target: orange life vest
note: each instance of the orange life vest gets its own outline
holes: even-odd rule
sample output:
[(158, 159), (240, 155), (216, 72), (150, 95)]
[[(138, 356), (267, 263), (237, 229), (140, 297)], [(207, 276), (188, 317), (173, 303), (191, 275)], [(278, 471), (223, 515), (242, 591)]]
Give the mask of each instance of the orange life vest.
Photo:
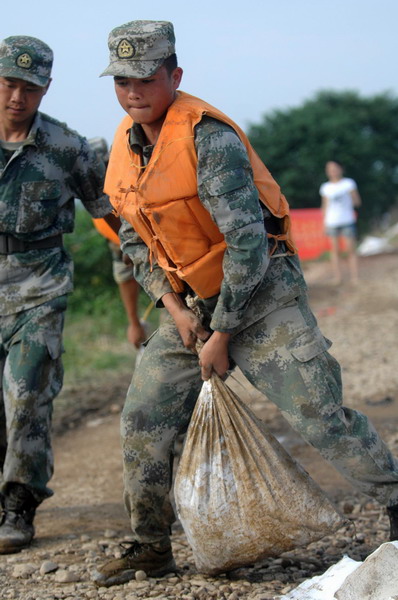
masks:
[(102, 218), (94, 218), (93, 221), (94, 226), (101, 235), (115, 244), (120, 245), (120, 240), (118, 236), (115, 232), (106, 221)]
[(178, 292), (184, 291), (184, 281), (203, 299), (219, 293), (223, 277), (222, 262), (226, 246), (223, 235), (198, 197), (196, 168), (197, 158), (194, 142), (194, 128), (205, 114), (231, 125), (247, 149), (260, 199), (274, 216), (281, 219), (281, 234), (273, 237), (285, 241), (291, 253), (296, 253), (290, 234), (289, 206), (278, 185), (251, 146), (244, 132), (227, 116), (202, 100), (179, 91), (176, 98), (169, 108), (149, 163), (145, 166), (140, 163), (140, 159), (130, 148), (128, 131), (132, 125), (132, 119), (127, 115), (117, 130), (110, 155), (105, 184), (105, 189), (115, 210), (131, 224), (149, 248), (151, 264), (153, 256), (168, 277), (174, 290)]

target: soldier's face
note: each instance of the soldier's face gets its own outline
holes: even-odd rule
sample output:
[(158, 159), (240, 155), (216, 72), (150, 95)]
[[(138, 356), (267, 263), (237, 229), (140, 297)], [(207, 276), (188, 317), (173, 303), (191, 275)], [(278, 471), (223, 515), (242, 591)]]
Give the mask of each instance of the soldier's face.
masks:
[(182, 69), (177, 67), (170, 75), (164, 65), (151, 77), (144, 79), (125, 78), (121, 77), (115, 77), (115, 88), (117, 97), (124, 110), (130, 115), (134, 122), (141, 124), (146, 132), (148, 128), (160, 130), (168, 108), (174, 100), (176, 91), (179, 86), (182, 75)]
[(0, 77), (0, 121), (6, 125), (23, 126), (28, 122), (32, 120), (40, 104), (43, 97), (46, 93), (49, 86), (41, 87), (29, 82), (20, 79)]

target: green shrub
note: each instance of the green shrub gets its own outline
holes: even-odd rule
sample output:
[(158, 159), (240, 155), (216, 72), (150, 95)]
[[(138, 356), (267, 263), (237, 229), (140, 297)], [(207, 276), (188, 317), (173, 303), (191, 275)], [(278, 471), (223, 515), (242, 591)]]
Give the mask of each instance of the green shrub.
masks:
[[(84, 210), (78, 207), (76, 213), (75, 231), (66, 237), (65, 244), (74, 261), (74, 291), (69, 297), (64, 336), (65, 356), (64, 354), (65, 379), (66, 383), (98, 376), (102, 373), (126, 371), (132, 372), (136, 351), (127, 341), (126, 334), (128, 322), (117, 286), (112, 276), (112, 261), (107, 242), (94, 228), (90, 215)], [(143, 314), (150, 301), (147, 295), (142, 290), (139, 299), (139, 315)], [(150, 330), (155, 330), (158, 319), (157, 310), (152, 310), (148, 320)]]

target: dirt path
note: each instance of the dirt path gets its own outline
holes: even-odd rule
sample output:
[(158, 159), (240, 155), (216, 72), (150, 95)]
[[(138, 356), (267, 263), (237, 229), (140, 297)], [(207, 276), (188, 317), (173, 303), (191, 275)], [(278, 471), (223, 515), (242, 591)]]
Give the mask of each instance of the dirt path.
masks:
[[(344, 529), (331, 539), (326, 538), (306, 549), (292, 553), (288, 558), (270, 560), (260, 568), (243, 569), (229, 577), (209, 578), (196, 574), (191, 553), (181, 530), (177, 526), (172, 537), (180, 574), (161, 580), (136, 581), (110, 589), (98, 589), (89, 581), (92, 570), (116, 551), (118, 542), (130, 534), (122, 502), (122, 471), (119, 432), (119, 409), (128, 383), (119, 381), (100, 388), (91, 387), (93, 415), (85, 416), (78, 427), (54, 438), (56, 472), (50, 485), (56, 494), (39, 508), (36, 522), (37, 536), (32, 548), (17, 555), (0, 557), (0, 599), (35, 600), (78, 599), (132, 600), (136, 598), (229, 599), (271, 600), (295, 586), (304, 579), (322, 572), (345, 553), (361, 560), (387, 538), (387, 521), (382, 509), (354, 492), (351, 487), (288, 427), (274, 406), (250, 387), (246, 386), (247, 401), (291, 452), (356, 525), (357, 537), (353, 539), (352, 532)], [(326, 265), (314, 265), (306, 268), (313, 306), (324, 334), (334, 340), (333, 352), (343, 365), (347, 404), (368, 414), (398, 455), (398, 372), (395, 347), (398, 328), (398, 258), (397, 254), (362, 260), (362, 282), (356, 289), (346, 285), (339, 289), (328, 286), (328, 274)], [(70, 422), (78, 423), (89, 405), (86, 397), (79, 414), (78, 401), (83, 400), (84, 390), (63, 391), (63, 399), (74, 398), (75, 411), (69, 410)], [(55, 422), (59, 431), (65, 422), (61, 414)], [(241, 382), (232, 382), (237, 391), (242, 392)], [(55, 564), (47, 574), (49, 561)]]
[(46, 532), (48, 541), (57, 541), (58, 537), (76, 531), (81, 535), (103, 535), (106, 528), (127, 530), (127, 521), (122, 504), (122, 495), (123, 489), (119, 429), (119, 414), (115, 414), (87, 421), (85, 425), (64, 435), (55, 442), (55, 455), (56, 471), (51, 484), (55, 494), (42, 506), (37, 519), (37, 530)]

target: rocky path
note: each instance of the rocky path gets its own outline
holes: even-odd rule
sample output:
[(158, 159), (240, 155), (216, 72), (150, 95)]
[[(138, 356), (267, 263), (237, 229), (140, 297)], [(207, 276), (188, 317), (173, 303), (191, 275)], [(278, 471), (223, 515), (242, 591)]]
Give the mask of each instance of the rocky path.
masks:
[(233, 600), (244, 598), (255, 600), (270, 600), (294, 587), (302, 580), (320, 573), (347, 553), (353, 558), (362, 559), (387, 537), (387, 521), (379, 508), (371, 504), (361, 505), (356, 498), (349, 494), (339, 502), (340, 507), (356, 522), (357, 535), (354, 541), (351, 530), (343, 530), (333, 539), (329, 538), (283, 557), (269, 560), (261, 567), (239, 570), (228, 576), (213, 578), (196, 573), (191, 553), (182, 530), (176, 526), (173, 536), (173, 547), (180, 572), (158, 580), (145, 578), (112, 588), (96, 588), (91, 581), (91, 574), (97, 565), (119, 552), (119, 541), (128, 538), (128, 526), (121, 500), (122, 487), (118, 429), (119, 415), (110, 414), (86, 423), (78, 429), (64, 435), (56, 441), (56, 473), (51, 484), (56, 494), (39, 508), (37, 519), (37, 537), (32, 547), (19, 554), (0, 557), (0, 597), (4, 599), (27, 600), (81, 600), (85, 599), (118, 600), (132, 600), (138, 598), (181, 599), (207, 599), (214, 598)]
[[(387, 519), (382, 508), (355, 493), (346, 482), (320, 459), (315, 451), (302, 443), (286, 425), (274, 407), (252, 389), (246, 386), (247, 400), (334, 501), (353, 523), (356, 528), (344, 528), (335, 535), (255, 567), (237, 570), (227, 576), (207, 577), (196, 572), (192, 556), (181, 528), (176, 526), (173, 533), (173, 545), (179, 572), (161, 579), (147, 579), (144, 575), (126, 585), (97, 589), (90, 579), (95, 566), (120, 552), (119, 541), (128, 538), (129, 530), (122, 502), (122, 473), (119, 434), (119, 413), (125, 385), (110, 382), (107, 388), (91, 388), (93, 408), (100, 409), (81, 420), (82, 412), (87, 412), (83, 390), (63, 391), (63, 400), (74, 397), (77, 407), (71, 404), (63, 411), (77, 427), (54, 437), (56, 473), (51, 483), (55, 495), (39, 508), (36, 522), (37, 536), (32, 547), (18, 554), (0, 557), (0, 598), (20, 600), (132, 600), (143, 598), (194, 600), (223, 599), (274, 600), (308, 578), (323, 572), (346, 554), (361, 561), (389, 537)], [(316, 311), (325, 334), (335, 340), (334, 353), (344, 364), (349, 403), (370, 415), (394, 451), (398, 455), (398, 371), (391, 345), (398, 329), (397, 290), (398, 259), (396, 255), (382, 263), (386, 275), (383, 287), (379, 285), (381, 274), (380, 264), (368, 269), (366, 281), (356, 290), (344, 289), (336, 291), (325, 287), (322, 273), (308, 273)], [(64, 419), (56, 418), (56, 431), (63, 429)], [(108, 400), (101, 403), (98, 399), (104, 394)]]

